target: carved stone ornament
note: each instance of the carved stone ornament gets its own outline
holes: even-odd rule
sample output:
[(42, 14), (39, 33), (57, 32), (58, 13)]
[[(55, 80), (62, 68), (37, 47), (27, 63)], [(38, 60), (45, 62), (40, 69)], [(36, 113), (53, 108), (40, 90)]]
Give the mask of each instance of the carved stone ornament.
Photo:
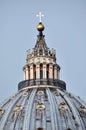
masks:
[(79, 111), (82, 112), (86, 113), (86, 107), (84, 106), (80, 106)]
[(44, 110), (45, 109), (45, 105), (42, 103), (38, 103), (36, 107), (37, 110)]
[(14, 109), (13, 119), (16, 119), (16, 117), (21, 115), (23, 108), (21, 105), (16, 105)]
[(44, 93), (41, 89), (40, 91), (38, 91), (37, 95), (40, 96), (44, 95)]
[(20, 105), (16, 105), (16, 108), (15, 106), (14, 111), (17, 111), (18, 112), (23, 110), (23, 107)]
[(4, 109), (2, 108), (0, 108), (0, 116), (4, 113)]
[(63, 102), (59, 104), (59, 110), (61, 111), (68, 110), (68, 108), (65, 102)]

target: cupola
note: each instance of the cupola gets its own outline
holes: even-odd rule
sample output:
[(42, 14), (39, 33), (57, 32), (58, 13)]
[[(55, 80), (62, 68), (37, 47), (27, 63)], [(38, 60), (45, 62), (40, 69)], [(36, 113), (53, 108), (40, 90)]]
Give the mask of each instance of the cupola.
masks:
[(24, 67), (23, 66), (24, 76), (24, 81), (23, 81), (18, 84), (18, 88), (19, 90), (26, 89), (28, 86), (29, 90), (30, 88), (39, 87), (39, 86), (42, 87), (57, 88), (66, 90), (64, 89), (66, 89), (66, 85), (64, 81), (60, 80), (60, 66), (57, 64), (56, 59), (56, 50), (52, 49), (54, 48), (50, 49), (47, 45), (45, 39), (45, 35), (43, 33), (45, 27), (44, 26), (41, 21), (41, 19), (37, 26), (37, 29), (39, 33), (37, 36), (37, 40), (35, 45), (33, 49), (32, 50), (28, 49), (27, 54), (26, 63)]

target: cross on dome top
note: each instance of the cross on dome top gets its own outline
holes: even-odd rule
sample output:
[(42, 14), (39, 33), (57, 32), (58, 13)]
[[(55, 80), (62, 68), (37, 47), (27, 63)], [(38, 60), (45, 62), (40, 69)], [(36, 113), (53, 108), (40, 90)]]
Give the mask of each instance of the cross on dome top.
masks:
[(39, 14), (35, 15), (38, 17), (39, 17), (39, 22), (42, 22), (42, 17), (44, 17), (44, 13), (43, 15), (40, 11)]

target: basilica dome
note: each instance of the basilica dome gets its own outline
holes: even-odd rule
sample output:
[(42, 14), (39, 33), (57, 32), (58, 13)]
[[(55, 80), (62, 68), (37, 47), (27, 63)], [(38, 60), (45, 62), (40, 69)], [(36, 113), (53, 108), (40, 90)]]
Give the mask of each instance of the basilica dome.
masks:
[(81, 98), (74, 95), (66, 90), (66, 83), (60, 79), (60, 66), (57, 64), (56, 59), (56, 51), (53, 49), (49, 49), (47, 45), (45, 40), (45, 36), (43, 34), (44, 27), (42, 23), (39, 23), (38, 27), (37, 28), (39, 32), (35, 46), (32, 50), (28, 49), (27, 55), (26, 62), (25, 66), (23, 67), (24, 75), (24, 80), (18, 83), (18, 92), (14, 95), (4, 101), (0, 104), (0, 130), (86, 130), (86, 104)]

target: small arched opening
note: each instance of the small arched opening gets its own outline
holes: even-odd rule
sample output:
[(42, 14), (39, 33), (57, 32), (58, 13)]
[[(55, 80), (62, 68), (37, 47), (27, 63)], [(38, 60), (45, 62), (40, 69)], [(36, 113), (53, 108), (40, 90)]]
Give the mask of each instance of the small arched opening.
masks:
[(36, 65), (34, 65), (34, 70), (33, 68), (34, 72), (34, 79), (36, 79)]
[(43, 79), (43, 64), (40, 64), (40, 79)]
[(30, 79), (30, 66), (28, 66), (28, 79)]
[(47, 74), (46, 72), (47, 76), (46, 76), (48, 80), (49, 76), (49, 63), (47, 66)]

